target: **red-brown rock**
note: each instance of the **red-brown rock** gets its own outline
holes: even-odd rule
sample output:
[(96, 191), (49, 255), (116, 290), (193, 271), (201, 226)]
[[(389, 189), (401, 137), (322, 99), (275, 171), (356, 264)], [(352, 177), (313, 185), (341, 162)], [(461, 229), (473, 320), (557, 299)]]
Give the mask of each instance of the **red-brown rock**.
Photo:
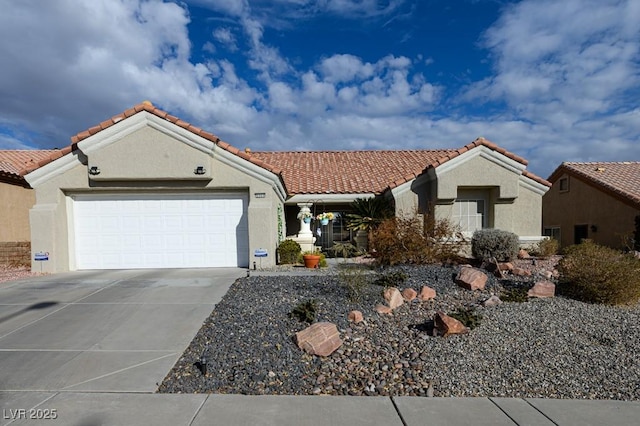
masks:
[(528, 296), (531, 297), (542, 298), (555, 297), (555, 284), (549, 281), (540, 281), (535, 283), (533, 287), (528, 291)]
[(488, 277), (485, 273), (477, 269), (468, 267), (463, 267), (458, 274), (455, 281), (460, 286), (469, 290), (484, 290)]
[(528, 270), (515, 267), (511, 272), (513, 275), (525, 277), (527, 276), (531, 276), (532, 274), (532, 272)]
[(384, 298), (387, 302), (389, 307), (393, 310), (404, 304), (404, 300), (402, 295), (398, 289), (394, 287), (389, 287), (384, 290)]
[(463, 324), (458, 320), (447, 315), (443, 311), (438, 311), (435, 316), (434, 319), (435, 326), (439, 333), (440, 334), (445, 337), (452, 334), (457, 334), (466, 333), (470, 330)]
[(348, 321), (356, 323), (359, 323), (363, 321), (363, 315), (361, 311), (355, 310), (353, 310), (348, 313)]
[(406, 302), (410, 302), (416, 298), (417, 294), (417, 293), (414, 289), (410, 288), (405, 288), (401, 293), (403, 298)]
[(392, 309), (385, 305), (379, 304), (375, 306), (375, 311), (379, 313), (379, 314), (383, 314), (392, 315)]
[(520, 259), (529, 259), (530, 257), (529, 253), (525, 250), (524, 249), (520, 249), (517, 256)]
[(502, 271), (510, 271), (514, 269), (514, 265), (512, 263), (508, 262), (504, 262), (502, 263), (498, 263), (498, 269)]
[(430, 300), (435, 298), (436, 296), (436, 290), (432, 288), (427, 286), (423, 286), (420, 291), (419, 295), (417, 296), (419, 300), (424, 301)]
[(298, 347), (308, 353), (313, 355), (324, 356), (328, 356), (341, 346), (343, 342), (340, 338), (339, 333), (335, 324), (328, 322), (318, 322), (299, 332), (295, 336)]

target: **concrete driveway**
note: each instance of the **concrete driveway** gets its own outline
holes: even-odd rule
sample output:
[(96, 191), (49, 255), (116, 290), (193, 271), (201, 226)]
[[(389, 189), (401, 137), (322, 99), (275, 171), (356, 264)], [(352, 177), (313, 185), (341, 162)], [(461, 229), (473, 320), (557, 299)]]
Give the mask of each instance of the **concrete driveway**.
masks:
[(214, 307), (236, 279), (246, 275), (246, 270), (233, 268), (170, 270), (82, 271), (0, 283), (0, 391), (139, 392), (154, 392), (199, 329)]

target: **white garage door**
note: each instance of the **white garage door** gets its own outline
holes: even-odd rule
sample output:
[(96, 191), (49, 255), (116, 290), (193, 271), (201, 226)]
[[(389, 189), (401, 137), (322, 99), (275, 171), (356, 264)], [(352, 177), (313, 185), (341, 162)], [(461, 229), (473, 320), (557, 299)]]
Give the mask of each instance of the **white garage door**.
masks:
[(201, 267), (247, 267), (249, 262), (247, 214), (247, 196), (243, 194), (154, 194), (73, 196), (74, 247), (72, 246), (76, 269), (176, 268)]

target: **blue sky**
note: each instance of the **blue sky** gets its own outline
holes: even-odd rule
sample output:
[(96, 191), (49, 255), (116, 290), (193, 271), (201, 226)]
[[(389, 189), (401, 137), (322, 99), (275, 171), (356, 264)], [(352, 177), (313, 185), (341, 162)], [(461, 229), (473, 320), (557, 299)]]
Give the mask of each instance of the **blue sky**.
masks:
[(0, 149), (47, 148), (68, 146), (70, 137), (144, 100), (216, 134), (236, 147), (258, 150), (424, 149), (464, 146), (480, 135), (529, 160), (529, 170), (545, 178), (563, 161), (640, 161), (640, 0), (255, 0), (192, 0), (176, 2), (156, 0), (0, 0), (0, 58)]

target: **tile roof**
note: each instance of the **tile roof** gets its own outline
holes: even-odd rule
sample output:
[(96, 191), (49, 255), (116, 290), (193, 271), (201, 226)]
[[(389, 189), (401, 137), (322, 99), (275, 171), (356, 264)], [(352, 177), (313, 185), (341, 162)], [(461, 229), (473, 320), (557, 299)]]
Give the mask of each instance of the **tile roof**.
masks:
[(564, 162), (553, 172), (549, 179), (554, 184), (564, 173), (574, 176), (627, 203), (640, 209), (640, 162)]
[[(526, 160), (497, 146), (482, 137), (459, 149), (376, 151), (321, 151), (299, 152), (251, 152), (251, 156), (258, 158), (281, 169), (289, 194), (362, 193), (381, 193), (388, 189), (392, 189), (417, 177), (430, 168), (434, 168), (469, 150), (481, 145), (501, 153), (514, 160), (526, 165)], [(549, 182), (525, 170), (524, 175), (549, 187)]]
[[(24, 175), (77, 149), (77, 143), (110, 127), (123, 120), (140, 112), (145, 111), (170, 122), (212, 142), (223, 149), (279, 176), (289, 194), (364, 193), (380, 193), (387, 189), (392, 189), (415, 178), (430, 168), (434, 168), (472, 149), (481, 145), (500, 153), (526, 166), (527, 160), (510, 152), (483, 138), (479, 138), (459, 149), (383, 151), (324, 151), (290, 152), (253, 152), (240, 150), (221, 140), (215, 135), (156, 108), (150, 101), (144, 101), (131, 108), (71, 137), (71, 144), (61, 150), (54, 150), (21, 166), (19, 174)], [(524, 175), (546, 186), (552, 186), (549, 182), (525, 170)]]
[(27, 185), (23, 177), (27, 169), (34, 167), (37, 168), (39, 163), (44, 160), (49, 158), (60, 150), (0, 150), (0, 177), (9, 180), (14, 181), (23, 185)]
[(280, 170), (262, 162), (258, 159), (252, 158), (244, 152), (221, 140), (215, 135), (165, 112), (156, 107), (150, 101), (144, 101), (139, 104), (96, 125), (71, 137), (71, 145), (59, 150), (32, 167), (27, 167), (21, 174), (25, 174), (55, 160), (60, 157), (69, 153), (77, 149), (77, 143), (99, 132), (112, 126), (121, 121), (142, 111), (146, 111), (215, 143), (219, 147), (272, 172), (278, 175), (280, 174)]

